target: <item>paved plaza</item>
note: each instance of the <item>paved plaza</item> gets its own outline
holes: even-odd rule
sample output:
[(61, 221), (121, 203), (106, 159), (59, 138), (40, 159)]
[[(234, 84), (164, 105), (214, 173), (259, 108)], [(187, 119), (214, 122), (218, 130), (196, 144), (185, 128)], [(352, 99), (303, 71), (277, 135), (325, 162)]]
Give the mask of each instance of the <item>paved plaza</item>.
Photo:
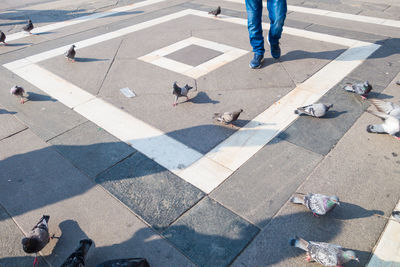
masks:
[[(400, 223), (386, 219), (400, 203), (400, 141), (388, 135), (367, 133), (366, 126), (380, 121), (365, 110), (374, 109), (367, 100), (343, 90), (344, 84), (369, 81), (374, 88), (368, 97), (400, 103), (400, 29), (400, 0), (288, 0), (288, 12), (281, 41), (282, 57), (278, 60), (272, 59), (267, 42), (264, 65), (256, 71), (248, 67), (253, 55), (249, 41), (244, 0), (81, 0), (73, 1), (5, 0), (0, 3), (0, 28), (7, 36), (7, 45), (0, 44), (0, 266), (31, 266), (35, 255), (23, 252), (21, 241), (43, 214), (50, 214), (49, 229), (56, 237), (40, 252), (39, 266), (60, 266), (76, 247), (80, 239), (89, 238), (95, 242), (87, 258), (87, 266), (94, 266), (109, 259), (139, 257), (146, 258), (151, 266), (320, 266), (305, 261), (305, 252), (289, 246), (289, 240), (297, 235), (307, 240), (334, 243), (355, 251), (360, 263), (353, 261), (344, 266), (400, 266)], [(337, 195), (342, 205), (326, 216), (316, 218), (305, 207), (288, 202), (293, 194), (308, 192)], [(294, 109), (317, 101), (334, 104), (326, 116), (320, 119), (294, 114)], [(213, 113), (244, 109), (233, 127), (213, 121)], [(190, 84), (189, 100), (179, 97), (178, 106), (173, 106), (172, 86), (175, 81), (180, 86)], [(23, 105), (9, 91), (15, 84), (24, 87), (29, 97)], [(75, 62), (66, 61), (64, 54), (73, 43), (77, 51)], [(36, 26), (31, 35), (20, 30), (30, 18)], [(265, 37), (269, 26), (267, 11), (264, 7), (263, 24)], [(223, 12), (217, 18), (207, 13), (219, 5)], [(128, 97), (123, 89), (128, 87), (133, 97)]]

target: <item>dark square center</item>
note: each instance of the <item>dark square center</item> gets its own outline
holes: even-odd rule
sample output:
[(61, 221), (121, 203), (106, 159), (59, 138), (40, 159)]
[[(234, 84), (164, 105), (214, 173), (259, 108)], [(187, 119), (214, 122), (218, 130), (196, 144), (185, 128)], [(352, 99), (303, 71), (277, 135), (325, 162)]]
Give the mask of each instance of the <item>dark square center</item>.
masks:
[(186, 47), (175, 52), (165, 56), (166, 57), (173, 60), (193, 66), (197, 66), (207, 61), (222, 54), (224, 53), (218, 51), (206, 48), (201, 46), (195, 45), (189, 45), (191, 46)]

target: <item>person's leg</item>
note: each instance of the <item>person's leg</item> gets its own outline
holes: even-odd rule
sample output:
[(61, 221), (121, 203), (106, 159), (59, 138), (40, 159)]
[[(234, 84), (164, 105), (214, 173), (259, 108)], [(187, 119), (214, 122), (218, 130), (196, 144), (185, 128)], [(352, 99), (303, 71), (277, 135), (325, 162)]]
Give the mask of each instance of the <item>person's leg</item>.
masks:
[(269, 14), (270, 24), (270, 28), (268, 38), (271, 48), (271, 53), (274, 58), (280, 58), (280, 53), (279, 40), (281, 37), (282, 32), (284, 23), (286, 17), (287, 9), (287, 5), (286, 0), (267, 0), (267, 7)]
[(253, 53), (260, 55), (264, 55), (265, 51), (264, 46), (264, 40), (262, 30), (261, 18), (262, 14), (262, 0), (245, 0), (248, 19), (248, 28), (250, 43), (253, 48)]

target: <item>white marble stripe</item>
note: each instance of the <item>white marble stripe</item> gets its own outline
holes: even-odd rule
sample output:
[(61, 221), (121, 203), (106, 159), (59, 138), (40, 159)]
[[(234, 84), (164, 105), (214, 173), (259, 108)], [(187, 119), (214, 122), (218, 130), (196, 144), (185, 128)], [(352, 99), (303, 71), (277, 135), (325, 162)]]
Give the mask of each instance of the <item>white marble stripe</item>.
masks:
[(190, 65), (185, 64), (171, 59), (163, 57), (160, 58), (155, 60), (151, 62), (153, 64), (166, 69), (174, 71), (178, 73), (184, 73), (188, 71), (193, 69), (194, 67)]
[(61, 102), (69, 108), (73, 108), (80, 104), (84, 103), (94, 98), (93, 95), (83, 90), (69, 82), (65, 80), (45, 69), (35, 64), (33, 64), (20, 68), (12, 70), (13, 72), (32, 84), (53, 98)]
[[(400, 21), (396, 20), (373, 17), (368, 16), (345, 13), (333, 11), (314, 8), (300, 7), (302, 6), (287, 5), (288, 11), (290, 11), (315, 15), (330, 17), (335, 18), (359, 22), (372, 24), (388, 26), (393, 27), (400, 27)], [(246, 2), (243, 0), (224, 0), (227, 1), (243, 4)], [(265, 6), (268, 4), (264, 1), (263, 4)]]
[[(140, 120), (99, 98), (95, 98), (74, 108), (74, 110), (111, 134), (123, 141), (129, 144), (134, 148), (172, 172), (177, 173), (182, 169), (187, 167), (202, 157), (202, 154), (190, 148), (182, 143), (167, 135), (163, 132)], [(59, 99), (61, 103), (64, 99)]]
[[(69, 20), (51, 24), (39, 27), (37, 27), (31, 31), (34, 34), (48, 32), (65, 27), (74, 25), (96, 19), (109, 16), (114, 15), (118, 13), (124, 12), (132, 10), (146, 6), (163, 2), (168, 0), (149, 0), (125, 6), (112, 9), (108, 11), (97, 13), (90, 15), (80, 17)], [(29, 36), (29, 34), (25, 32), (18, 32), (13, 34), (7, 35), (7, 42), (12, 41)]]

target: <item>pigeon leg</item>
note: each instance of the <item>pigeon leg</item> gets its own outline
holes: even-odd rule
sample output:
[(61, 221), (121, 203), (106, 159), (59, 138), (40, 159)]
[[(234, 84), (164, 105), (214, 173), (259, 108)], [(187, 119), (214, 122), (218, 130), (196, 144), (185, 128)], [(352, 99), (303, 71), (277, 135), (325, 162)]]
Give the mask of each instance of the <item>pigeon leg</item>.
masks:
[(22, 104), (26, 103), (25, 102), (23, 98), (21, 96), (20, 103)]
[(394, 138), (397, 138), (395, 139), (400, 140), (400, 137), (394, 136)]
[(311, 257), (309, 253), (307, 251), (306, 257), (306, 261), (309, 262), (311, 261)]
[(361, 98), (364, 100), (366, 100), (366, 97), (362, 95), (361, 94)]
[(36, 253), (33, 264), (33, 266), (38, 265), (38, 262), (37, 253)]
[(313, 217), (314, 216), (318, 218), (319, 216), (315, 213), (313, 213)]
[(3, 42), (5, 47), (6, 45), (7, 47), (7, 43), (5, 42)]
[(175, 101), (173, 104), (173, 106), (174, 108), (177, 104)]

